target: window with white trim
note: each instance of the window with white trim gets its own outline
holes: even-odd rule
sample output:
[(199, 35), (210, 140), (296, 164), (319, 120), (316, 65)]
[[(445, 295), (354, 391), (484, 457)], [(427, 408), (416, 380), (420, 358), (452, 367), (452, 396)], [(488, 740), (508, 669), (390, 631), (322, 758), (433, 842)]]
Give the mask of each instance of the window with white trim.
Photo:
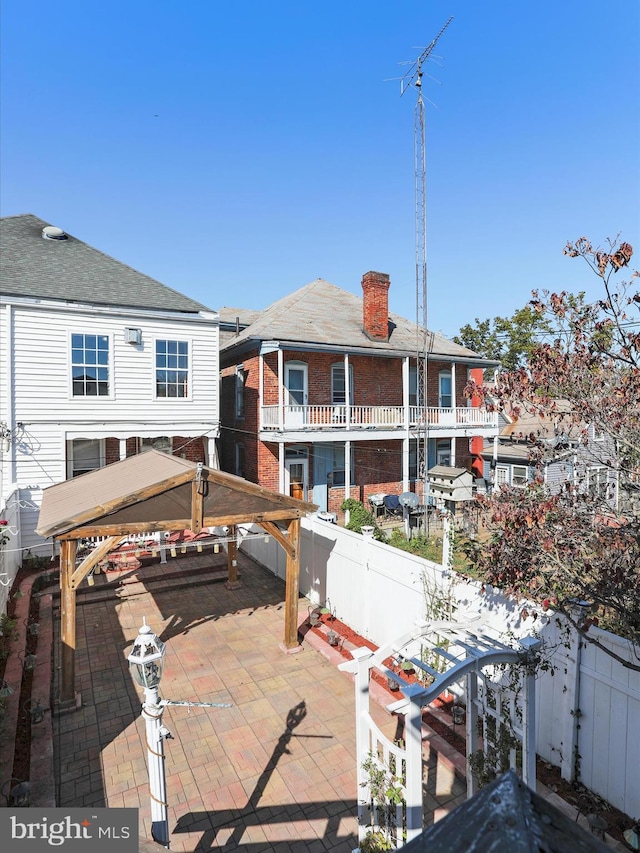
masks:
[(246, 374), (243, 365), (236, 365), (235, 382), (235, 414), (236, 418), (240, 419), (244, 418), (245, 410), (245, 384)]
[(608, 497), (608, 470), (606, 466), (592, 466), (587, 469), (586, 476), (586, 482), (587, 488), (590, 494), (602, 497)]
[[(346, 394), (345, 375), (344, 362), (333, 364), (331, 368), (332, 404), (342, 404), (346, 403)], [(349, 368), (349, 393), (351, 404), (353, 404), (353, 367), (350, 363)]]
[(452, 387), (452, 375), (450, 371), (443, 371), (439, 373), (439, 407), (444, 408), (451, 408), (453, 404)]
[(103, 439), (75, 439), (67, 442), (67, 478), (70, 479), (100, 468), (105, 466), (105, 448)]
[(449, 467), (451, 464), (451, 439), (446, 439), (436, 441), (436, 464)]
[(511, 484), (514, 486), (522, 486), (527, 484), (528, 478), (528, 470), (526, 466), (512, 465), (512, 475)]
[(109, 396), (109, 339), (107, 335), (85, 334), (73, 333), (71, 339), (72, 396)]
[(508, 484), (508, 474), (509, 476), (508, 466), (504, 465), (496, 465), (495, 469), (494, 482), (495, 487), (499, 487)]
[(155, 341), (155, 374), (156, 398), (188, 398), (189, 360), (189, 346), (187, 341), (160, 339)]
[[(338, 445), (334, 445), (333, 450), (332, 469), (328, 475), (330, 485), (337, 486), (344, 486), (346, 473), (345, 468), (345, 457), (344, 446)], [(350, 485), (355, 485), (354, 480), (354, 449), (352, 445), (350, 453), (350, 469), (351, 481)]]

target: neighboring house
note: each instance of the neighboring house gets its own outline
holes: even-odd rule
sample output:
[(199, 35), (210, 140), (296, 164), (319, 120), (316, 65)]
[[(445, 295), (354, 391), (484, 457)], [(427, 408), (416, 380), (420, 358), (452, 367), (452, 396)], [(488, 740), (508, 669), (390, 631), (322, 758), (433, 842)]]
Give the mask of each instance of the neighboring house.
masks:
[(272, 489), (313, 501), (323, 510), (336, 511), (346, 496), (366, 502), (370, 494), (396, 494), (417, 489), (417, 437), (426, 417), (428, 421), (428, 465), (471, 466), (470, 440), (475, 436), (491, 437), (497, 434), (497, 414), (472, 406), (463, 394), (472, 370), (495, 364), (437, 334), (432, 334), (427, 373), (428, 406), (418, 407), (416, 353), (419, 337), (415, 324), (388, 312), (389, 276), (371, 271), (362, 278), (363, 299), (320, 279), (276, 302), (258, 314), (228, 307), (220, 310), (223, 339), (221, 345), (221, 468)]
[(20, 547), (33, 549), (43, 542), (34, 534), (42, 488), (154, 447), (217, 468), (216, 442), (219, 431), (219, 334), (217, 313), (93, 248), (30, 214), (0, 219), (1, 261), (0, 298), (0, 463), (0, 511), (10, 498), (20, 503)]
[(570, 427), (557, 415), (546, 417), (530, 414), (523, 407), (516, 415), (511, 406), (500, 411), (500, 434), (490, 443), (486, 444), (481, 453), (484, 482), (488, 491), (505, 486), (523, 486), (541, 477), (551, 493), (557, 493), (566, 482), (583, 489), (597, 490), (616, 509), (618, 505), (618, 475), (615, 469), (615, 444), (602, 434), (597, 434), (592, 426), (585, 429), (576, 425)]

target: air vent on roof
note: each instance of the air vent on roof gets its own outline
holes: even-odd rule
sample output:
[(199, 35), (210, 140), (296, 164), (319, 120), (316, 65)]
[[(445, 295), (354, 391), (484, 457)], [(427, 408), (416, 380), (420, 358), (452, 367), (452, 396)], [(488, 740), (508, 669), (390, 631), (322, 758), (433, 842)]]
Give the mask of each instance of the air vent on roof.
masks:
[(69, 239), (65, 232), (61, 229), (57, 227), (53, 226), (45, 226), (42, 231), (42, 236), (44, 239), (55, 240), (64, 240)]

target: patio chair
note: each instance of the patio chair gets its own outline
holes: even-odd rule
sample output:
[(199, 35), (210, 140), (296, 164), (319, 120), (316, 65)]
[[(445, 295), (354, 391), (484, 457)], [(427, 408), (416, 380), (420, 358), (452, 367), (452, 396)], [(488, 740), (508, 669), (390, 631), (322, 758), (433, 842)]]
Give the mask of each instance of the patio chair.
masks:
[(384, 511), (385, 517), (392, 517), (403, 516), (403, 508), (397, 495), (385, 495), (384, 500)]

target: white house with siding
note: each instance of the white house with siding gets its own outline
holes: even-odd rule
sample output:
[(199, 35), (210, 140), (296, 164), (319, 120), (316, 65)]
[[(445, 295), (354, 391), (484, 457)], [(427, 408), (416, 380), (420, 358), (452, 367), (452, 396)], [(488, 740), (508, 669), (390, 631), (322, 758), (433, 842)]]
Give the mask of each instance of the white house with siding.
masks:
[[(489, 489), (497, 489), (503, 486), (523, 486), (541, 476), (550, 493), (558, 493), (565, 483), (570, 483), (579, 489), (596, 491), (602, 495), (613, 509), (619, 509), (618, 473), (615, 466), (617, 457), (615, 443), (610, 436), (597, 432), (593, 426), (571, 424), (559, 414), (552, 414), (547, 418), (528, 412), (523, 406), (517, 415), (509, 408), (503, 408), (499, 415), (500, 433), (492, 442), (486, 444), (481, 454), (483, 462), (483, 477)], [(561, 412), (563, 404), (557, 401)]]
[(216, 440), (219, 432), (219, 316), (212, 310), (91, 247), (31, 214), (0, 219), (0, 514), (14, 519), (19, 508), (17, 530), (7, 548), (45, 552), (42, 540), (34, 534), (42, 488), (144, 450), (152, 446), (217, 468)]

